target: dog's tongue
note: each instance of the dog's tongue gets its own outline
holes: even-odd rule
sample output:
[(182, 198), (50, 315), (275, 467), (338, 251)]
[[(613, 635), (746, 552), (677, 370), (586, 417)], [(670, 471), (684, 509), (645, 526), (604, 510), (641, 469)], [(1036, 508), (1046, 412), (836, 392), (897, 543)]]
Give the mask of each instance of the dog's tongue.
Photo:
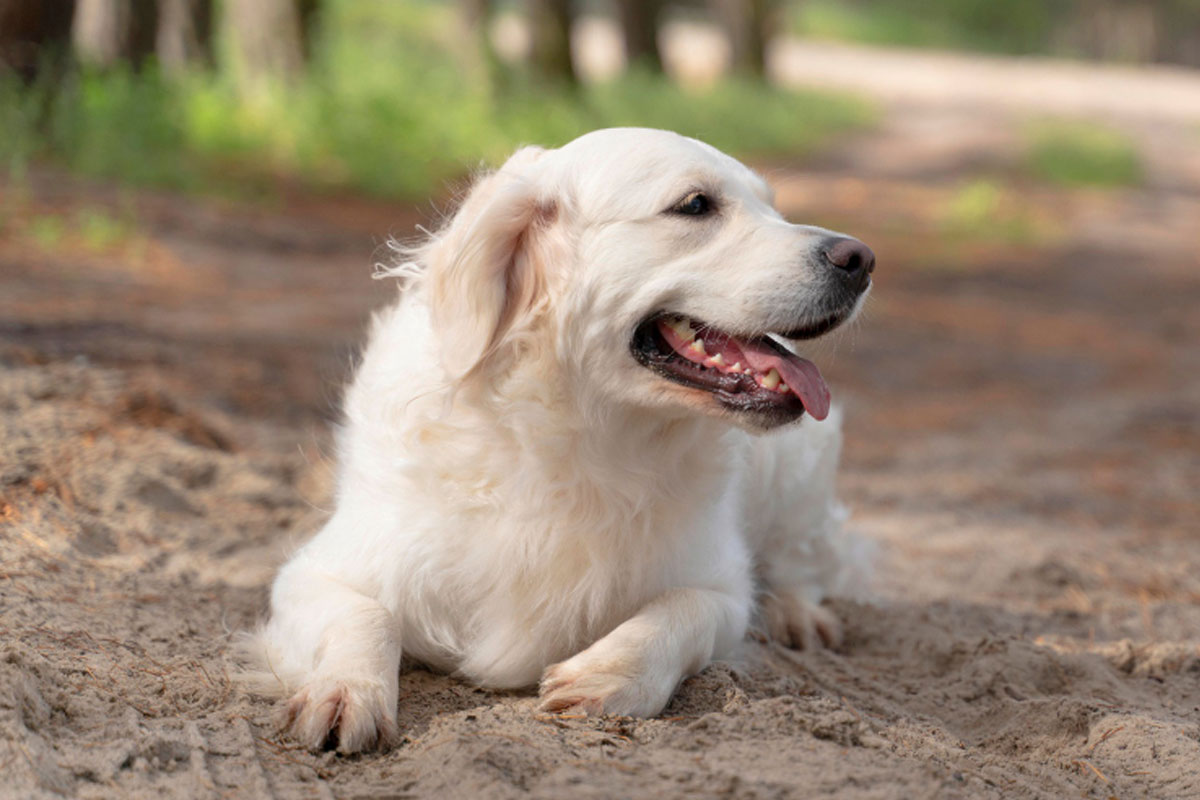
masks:
[[(827, 418), (830, 408), (830, 392), (816, 365), (792, 353), (767, 336), (749, 340), (738, 338), (706, 326), (703, 331), (703, 348), (696, 350), (693, 343), (695, 332), (688, 327), (686, 338), (676, 325), (664, 319), (659, 321), (659, 330), (669, 346), (686, 359), (699, 364), (705, 364), (728, 372), (732, 365), (743, 364), (761, 377), (766, 376), (773, 367), (784, 383), (802, 402), (808, 414), (819, 421)], [(722, 360), (722, 365), (713, 364), (713, 358), (719, 354)]]
[(815, 364), (788, 351), (768, 339), (745, 341), (735, 340), (746, 361), (754, 370), (765, 373), (774, 367), (787, 385), (802, 401), (808, 414), (818, 421), (824, 420), (828, 415), (830, 407), (830, 393), (827, 385)]

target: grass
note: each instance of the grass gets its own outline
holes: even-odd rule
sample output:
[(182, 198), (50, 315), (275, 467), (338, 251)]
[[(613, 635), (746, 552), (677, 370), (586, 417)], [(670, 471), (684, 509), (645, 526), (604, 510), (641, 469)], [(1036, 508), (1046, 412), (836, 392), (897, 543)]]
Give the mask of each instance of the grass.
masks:
[(119, 218), (102, 209), (91, 207), (82, 207), (69, 212), (43, 212), (19, 203), (6, 203), (0, 218), (0, 235), (13, 241), (27, 243), (45, 252), (74, 251), (84, 254), (100, 254), (136, 250), (141, 242), (136, 225), (131, 218)]
[(966, 182), (948, 198), (939, 213), (940, 231), (943, 239), (953, 242), (990, 242), (1014, 245), (1032, 244), (1045, 240), (1050, 233), (1047, 222), (1039, 219), (1031, 209), (1022, 201), (1020, 193), (1002, 182), (991, 178), (979, 177)]
[(228, 69), (168, 79), (152, 71), (79, 74), (60, 86), (19, 87), (11, 82), (0, 85), (0, 161), (17, 166), (33, 160), (49, 160), (85, 174), (194, 191), (243, 194), (268, 190), (283, 178), (319, 188), (352, 188), (387, 197), (421, 198), (481, 162), (496, 163), (522, 143), (559, 145), (590, 129), (618, 124), (671, 128), (743, 155), (802, 155), (846, 129), (871, 123), (875, 111), (861, 100), (828, 93), (783, 91), (751, 83), (723, 83), (705, 90), (686, 90), (658, 77), (634, 73), (607, 84), (571, 91), (536, 84), (519, 72), (496, 73), (457, 33), (453, 5), (409, 0), (381, 4), (331, 0), (325, 5), (323, 31), (307, 76), (293, 85), (275, 84), (248, 91)]
[(48, 214), (35, 217), (29, 221), (28, 236), (43, 250), (54, 250), (62, 243), (66, 236), (67, 228), (66, 222), (61, 216)]
[(91, 251), (102, 252), (114, 250), (133, 240), (136, 234), (136, 228), (129, 219), (119, 219), (101, 209), (91, 208), (83, 208), (77, 213), (76, 227), (79, 238), (86, 249)]
[(1017, 54), (1053, 52), (1053, 31), (1062, 7), (1060, 3), (1043, 0), (891, 0), (806, 0), (792, 6), (791, 27), (798, 34), (814, 38), (875, 44)]
[(1044, 120), (1028, 126), (1025, 168), (1033, 176), (1050, 182), (1069, 186), (1119, 187), (1137, 184), (1141, 180), (1142, 170), (1136, 146), (1130, 138), (1121, 132), (1092, 123), (1062, 120)]

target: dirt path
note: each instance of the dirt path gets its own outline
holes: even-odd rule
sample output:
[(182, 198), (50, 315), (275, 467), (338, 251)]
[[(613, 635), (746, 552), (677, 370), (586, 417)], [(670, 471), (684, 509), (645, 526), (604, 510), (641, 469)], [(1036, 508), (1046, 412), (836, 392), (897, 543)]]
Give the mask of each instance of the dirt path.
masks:
[(779, 42), (772, 53), (771, 70), (776, 79), (791, 85), (812, 85), (860, 91), (901, 105), (970, 108), (984, 112), (1002, 110), (1192, 124), (1200, 123), (1200, 74), (1196, 70), (1163, 66), (1118, 66), (1036, 57), (1009, 57), (867, 46), (789, 38)]
[[(851, 140), (809, 169), (766, 165), (789, 215), (850, 230), (873, 243), (882, 261), (877, 288), (863, 323), (813, 352), (849, 413), (843, 491), (854, 511), (853, 526), (879, 543), (878, 603), (837, 602), (850, 636), (839, 652), (796, 653), (751, 643), (741, 663), (716, 666), (688, 681), (661, 720), (565, 719), (534, 714), (529, 695), (486, 693), (418, 670), (403, 677), (400, 715), (407, 742), (391, 754), (348, 759), (296, 751), (274, 734), (274, 705), (241, 694), (229, 680), (230, 633), (256, 623), (271, 571), (292, 543), (316, 528), (329, 505), (328, 421), (367, 314), (394, 291), (369, 279), (374, 253), (387, 231), (409, 232), (421, 213), (348, 199), (290, 199), (274, 210), (252, 210), (147, 193), (130, 197), (46, 173), (0, 241), (0, 775), (0, 797), (694, 797), (995, 798), (1006, 797), (1200, 797), (1200, 391), (1200, 272), (1194, 252), (1200, 195), (1184, 187), (1076, 194), (1021, 184), (994, 212), (1030, 225), (1032, 235), (959, 235), (948, 214), (976, 157), (1003, 158), (1003, 147), (959, 142), (960, 159), (901, 134), (918, 120), (896, 115), (877, 133)], [(133, 205), (140, 233), (103, 252), (68, 237), (47, 250), (30, 233), (38, 215)]]

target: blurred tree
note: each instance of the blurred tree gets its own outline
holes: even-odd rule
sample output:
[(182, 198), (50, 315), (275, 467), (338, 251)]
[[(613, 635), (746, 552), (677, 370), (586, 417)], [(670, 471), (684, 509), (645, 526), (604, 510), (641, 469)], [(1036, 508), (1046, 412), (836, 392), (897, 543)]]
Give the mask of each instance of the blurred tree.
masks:
[(260, 85), (268, 79), (296, 80), (302, 73), (311, 35), (305, 26), (312, 24), (317, 4), (311, 0), (226, 0), (223, 4), (222, 24), (232, 46), (235, 70), (246, 85)]
[(730, 41), (733, 72), (760, 78), (765, 75), (765, 59), (766, 44), (777, 29), (779, 0), (712, 0), (713, 13)]
[(664, 67), (657, 37), (659, 22), (664, 4), (663, 0), (617, 0), (618, 13), (623, 35), (627, 64), (631, 67), (639, 67), (660, 73)]
[(574, 86), (579, 83), (571, 55), (571, 42), (570, 35), (573, 18), (571, 0), (527, 0), (527, 9), (532, 39), (531, 61), (534, 70), (542, 79)]
[(508, 75), (494, 48), (490, 34), (494, 8), (493, 0), (459, 0), (460, 20), (467, 33), (468, 45), (462, 52), (470, 73), (478, 75), (495, 89), (504, 90), (506, 87)]
[(1186, 65), (1200, 68), (1200, 0), (1154, 0), (1153, 4), (1159, 12), (1159, 28), (1162, 32), (1155, 60)]
[(159, 0), (159, 16), (156, 40), (156, 52), (160, 65), (169, 72), (179, 72), (190, 66), (198, 64), (212, 64), (212, 0)]
[(212, 63), (212, 39), (213, 5), (211, 0), (159, 0), (159, 18), (156, 42), (156, 53), (160, 63), (166, 71), (178, 72), (191, 65)]
[(460, 0), (459, 5), (463, 19), (468, 28), (473, 31), (482, 31), (485, 39), (492, 12), (492, 0)]
[(158, 13), (156, 0), (77, 0), (72, 35), (76, 55), (83, 63), (100, 67), (110, 67), (121, 61), (131, 63), (135, 69), (141, 67), (147, 57), (154, 53)]
[(321, 0), (295, 0), (299, 17), (301, 49), (306, 63), (312, 58), (315, 38), (321, 4)]
[(1067, 18), (1068, 29), (1074, 39), (1072, 43), (1088, 57), (1100, 60), (1135, 62), (1146, 62), (1152, 60), (1157, 46), (1156, 8), (1148, 3), (1125, 0), (1076, 0)]
[(75, 0), (0, 0), (0, 66), (15, 71), (25, 82), (32, 82), (44, 68), (59, 73), (64, 69), (69, 56), (71, 31), (75, 10)]
[(1056, 30), (1053, 39), (1054, 48), (1093, 59), (1139, 63), (1156, 62), (1200, 66), (1200, 0), (1074, 0), (1059, 9), (1055, 18)]

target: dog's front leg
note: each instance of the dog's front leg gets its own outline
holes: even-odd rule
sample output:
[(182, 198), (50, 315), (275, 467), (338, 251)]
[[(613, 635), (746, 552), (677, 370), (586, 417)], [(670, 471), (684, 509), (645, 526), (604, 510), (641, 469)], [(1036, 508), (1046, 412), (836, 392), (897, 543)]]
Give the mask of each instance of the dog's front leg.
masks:
[(288, 565), (280, 574), (272, 592), (272, 619), (264, 633), (273, 652), (286, 654), (280, 668), (300, 681), (286, 705), (285, 728), (304, 745), (315, 750), (331, 746), (344, 753), (388, 747), (397, 737), (396, 721), (401, 650), (398, 625), (394, 615), (374, 598), (367, 596), (302, 558)]
[(713, 658), (725, 656), (743, 638), (749, 617), (750, 600), (734, 594), (704, 589), (679, 588), (667, 592), (641, 609), (639, 613), (579, 654), (546, 670), (540, 687), (541, 709), (549, 711), (581, 710), (589, 714), (609, 713), (643, 717), (657, 715), (667, 704), (680, 680), (703, 669)]

